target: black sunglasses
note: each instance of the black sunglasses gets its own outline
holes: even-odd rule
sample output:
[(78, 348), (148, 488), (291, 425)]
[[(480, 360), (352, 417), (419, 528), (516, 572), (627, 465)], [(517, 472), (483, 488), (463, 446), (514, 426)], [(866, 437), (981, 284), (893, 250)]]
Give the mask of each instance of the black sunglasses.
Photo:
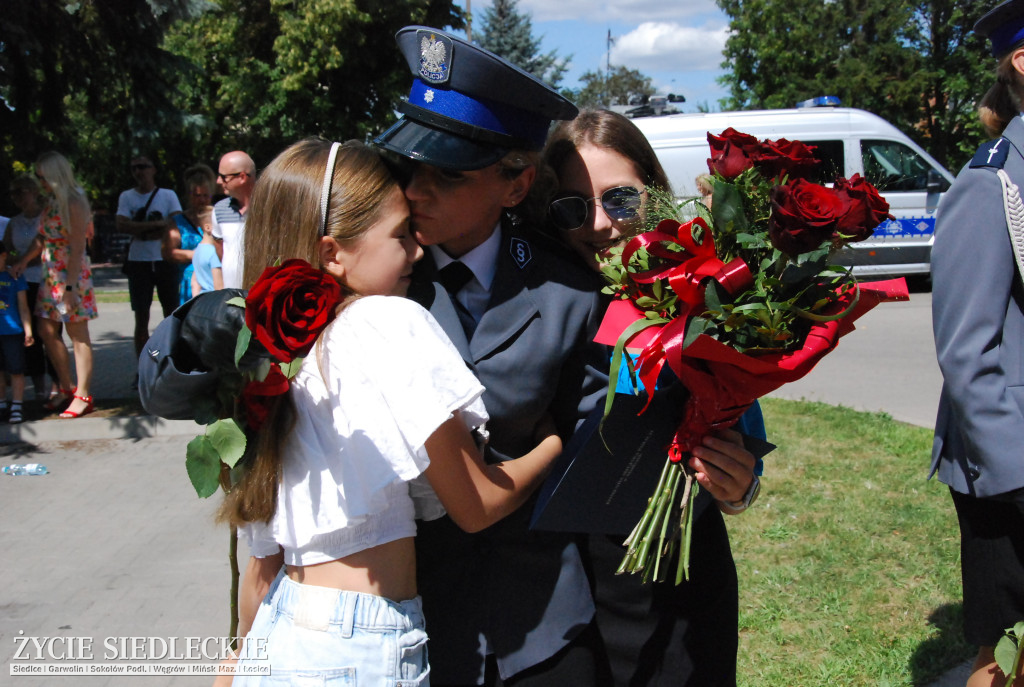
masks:
[(218, 173), (216, 178), (223, 180), (225, 183), (243, 174), (244, 172), (239, 173), (230, 173), (226, 174)]
[(549, 208), (549, 215), (553, 223), (557, 228), (568, 231), (579, 229), (586, 222), (590, 212), (590, 201), (599, 200), (604, 211), (612, 219), (616, 221), (630, 220), (637, 217), (642, 203), (641, 190), (630, 186), (621, 186), (608, 189), (598, 197), (586, 198), (576, 195), (559, 198), (551, 202)]
[(144, 163), (136, 163), (130, 165), (130, 169), (134, 171), (135, 170), (140, 170), (147, 169), (153, 166), (152, 164)]

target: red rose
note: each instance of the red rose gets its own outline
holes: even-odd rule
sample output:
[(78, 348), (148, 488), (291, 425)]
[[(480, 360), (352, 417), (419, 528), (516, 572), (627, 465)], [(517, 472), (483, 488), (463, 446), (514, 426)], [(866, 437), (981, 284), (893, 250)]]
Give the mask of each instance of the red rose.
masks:
[(730, 180), (735, 178), (744, 171), (754, 166), (754, 159), (760, 149), (760, 142), (754, 137), (737, 131), (730, 126), (718, 137), (709, 132), (707, 136), (712, 156), (707, 161), (710, 172), (719, 174), (725, 179)]
[(291, 383), (276, 363), (272, 363), (266, 378), (262, 381), (251, 380), (243, 387), (241, 401), (245, 413), (247, 426), (254, 430), (258, 431), (267, 418), (275, 398), (287, 392)]
[(799, 141), (791, 141), (783, 138), (776, 141), (767, 140), (761, 147), (755, 161), (759, 171), (767, 180), (787, 175), (791, 178), (804, 178), (819, 166), (820, 162), (813, 154), (814, 146), (808, 146)]
[(256, 339), (278, 360), (285, 363), (306, 355), (320, 333), (334, 317), (336, 307), (341, 298), (341, 287), (330, 275), (312, 267), (303, 260), (289, 259), (278, 266), (267, 267), (248, 293), (245, 314), (246, 324)]
[(838, 219), (837, 230), (848, 242), (863, 241), (872, 235), (875, 230), (885, 219), (895, 219), (889, 212), (889, 205), (885, 199), (880, 196), (876, 188), (865, 180), (858, 173), (849, 179), (839, 178), (835, 181), (834, 189), (838, 196), (848, 204), (848, 210)]
[(772, 210), (769, 226), (769, 236), (773, 245), (784, 253), (792, 256), (818, 249), (824, 241), (832, 239), (837, 219), (846, 213), (847, 202), (831, 189), (799, 178), (784, 185), (775, 186), (771, 191)]

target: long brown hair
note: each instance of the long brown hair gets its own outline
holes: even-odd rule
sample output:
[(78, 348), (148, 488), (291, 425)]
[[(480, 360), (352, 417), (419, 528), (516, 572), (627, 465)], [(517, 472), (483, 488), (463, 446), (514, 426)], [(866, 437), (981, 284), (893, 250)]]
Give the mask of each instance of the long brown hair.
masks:
[[(306, 139), (287, 148), (263, 171), (255, 185), (246, 222), (243, 283), (246, 288), (251, 287), (266, 267), (288, 259), (300, 258), (318, 267), (319, 230), (321, 222), (320, 195), (332, 142), (320, 139)], [(334, 239), (344, 246), (357, 242), (378, 221), (383, 204), (399, 186), (379, 152), (357, 141), (347, 141), (337, 151), (324, 235)], [(219, 517), (236, 525), (258, 521), (269, 522), (275, 511), (283, 445), (294, 424), (295, 410), (289, 393), (277, 398), (267, 419), (255, 438), (255, 450), (241, 479), (229, 492)]]
[(997, 80), (981, 99), (978, 109), (979, 117), (989, 136), (998, 137), (1013, 118), (1021, 113), (1024, 96), (1024, 76), (1016, 70), (1012, 62), (1014, 50), (999, 59), (996, 69)]

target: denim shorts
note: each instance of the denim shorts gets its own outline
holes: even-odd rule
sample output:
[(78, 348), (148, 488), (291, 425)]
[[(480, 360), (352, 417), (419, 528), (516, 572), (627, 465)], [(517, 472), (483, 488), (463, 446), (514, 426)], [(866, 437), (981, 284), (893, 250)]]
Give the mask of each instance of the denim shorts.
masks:
[[(420, 598), (397, 602), (375, 595), (300, 584), (285, 576), (283, 570), (271, 587), (259, 608), (238, 666), (270, 666), (270, 675), (236, 675), (233, 686), (314, 684), (394, 687), (429, 686), (426, 633)], [(259, 647), (265, 637), (265, 654)]]

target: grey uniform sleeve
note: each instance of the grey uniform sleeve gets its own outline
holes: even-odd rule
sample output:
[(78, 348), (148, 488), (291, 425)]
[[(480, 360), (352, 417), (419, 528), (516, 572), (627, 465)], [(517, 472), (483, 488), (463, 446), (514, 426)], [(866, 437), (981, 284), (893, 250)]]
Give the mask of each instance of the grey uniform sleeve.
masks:
[(1009, 386), (1020, 385), (1020, 361), (1013, 372), (1007, 369), (1007, 351), (1019, 351), (1021, 341), (1004, 342), (1007, 317), (1020, 317), (1019, 306), (1012, 297), (1013, 281), (1018, 278), (1005, 221), (1001, 184), (991, 168), (970, 168), (962, 172), (940, 207), (932, 256), (933, 294), (933, 325), (937, 356), (944, 380), (944, 394), (949, 401), (965, 445), (967, 457), (974, 463), (997, 473), (1000, 462), (1011, 460), (1014, 453), (1019, 454), (1024, 428), (1022, 409), (1009, 390)]

